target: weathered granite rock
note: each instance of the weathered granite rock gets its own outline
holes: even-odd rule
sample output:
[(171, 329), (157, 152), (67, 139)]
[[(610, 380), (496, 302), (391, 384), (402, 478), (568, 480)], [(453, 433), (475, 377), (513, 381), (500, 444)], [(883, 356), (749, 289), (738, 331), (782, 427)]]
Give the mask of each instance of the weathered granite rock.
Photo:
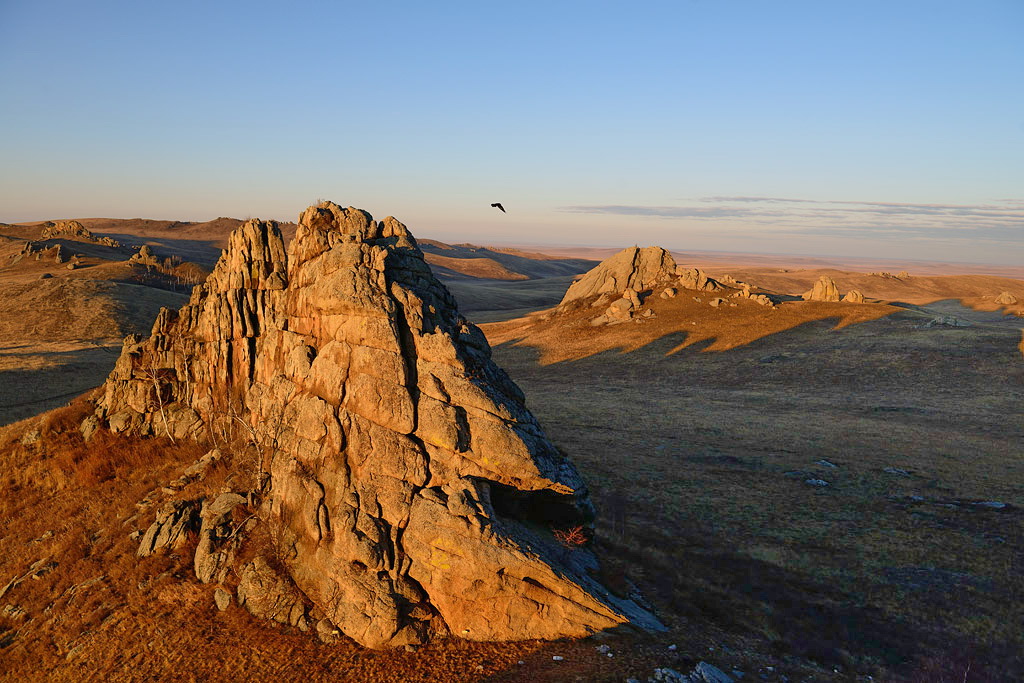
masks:
[(621, 251), (602, 262), (571, 285), (561, 301), (560, 305), (610, 292), (622, 292), (628, 289), (638, 292), (649, 290), (657, 285), (674, 279), (676, 266), (671, 254), (659, 247), (631, 247)]
[(255, 616), (275, 621), (296, 627), (304, 631), (308, 629), (308, 623), (306, 617), (307, 608), (301, 594), (289, 580), (276, 571), (264, 557), (258, 555), (253, 561), (245, 565), (241, 570), (237, 594), (238, 603)]
[(199, 514), (201, 507), (201, 501), (190, 501), (176, 500), (167, 503), (158, 511), (155, 521), (143, 535), (136, 553), (138, 557), (145, 557), (163, 549), (173, 549), (182, 545), (185, 541), (186, 534), (198, 528)]
[(812, 301), (837, 302), (840, 301), (840, 295), (836, 284), (832, 278), (826, 275), (822, 275), (812, 288), (812, 289), (802, 295), (803, 300)]
[(128, 260), (129, 263), (135, 263), (148, 266), (158, 266), (160, 261), (152, 250), (149, 245), (143, 245), (137, 253), (131, 256)]
[(842, 302), (859, 303), (864, 303), (864, 297), (862, 293), (858, 290), (849, 290), (842, 298)]
[(685, 269), (681, 268), (676, 270), (679, 275), (678, 285), (685, 289), (704, 291), (716, 291), (722, 289), (722, 284), (713, 279), (708, 277), (704, 271), (698, 268), (693, 268)]
[(1017, 303), (1018, 301), (1017, 297), (1007, 291), (1004, 291), (995, 299), (995, 303), (1002, 305), (1012, 305)]
[(198, 536), (198, 542), (194, 558), (194, 568), (197, 578), (204, 583), (223, 583), (233, 563), (242, 538), (238, 533), (244, 521), (237, 526), (232, 524), (232, 513), (236, 507), (247, 504), (246, 497), (233, 493), (222, 493), (212, 500), (204, 503), (200, 515), (201, 524)]
[(78, 221), (74, 220), (65, 221), (47, 222), (43, 224), (41, 228), (40, 239), (45, 240), (61, 236), (83, 237), (87, 239), (94, 239), (94, 235)]
[(632, 304), (634, 308), (639, 308), (642, 303), (638, 292), (632, 288), (630, 286), (624, 290), (623, 294), (623, 298), (628, 300)]
[[(634, 603), (617, 598), (591, 578), (597, 561), (585, 547), (569, 552), (556, 542), (552, 531), (593, 524), (594, 512), (586, 487), (573, 466), (545, 436), (516, 385), (490, 360), (490, 348), (481, 332), (459, 314), (453, 297), (432, 274), (407, 227), (391, 217), (376, 221), (366, 212), (325, 202), (304, 211), (287, 255), (277, 223), (251, 220), (235, 231), (214, 271), (179, 312), (161, 311), (147, 340), (129, 336), (98, 403), (96, 417), (117, 431), (199, 437), (243, 424), (254, 442), (262, 445), (259, 519), (271, 531), (280, 573), (258, 558), (240, 570), (239, 603), (255, 614), (298, 625), (299, 602), (309, 599), (345, 634), (370, 648), (422, 643), (435, 633), (485, 640), (580, 636), (628, 622), (656, 630), (658, 622)], [(614, 292), (645, 289), (675, 267), (663, 249), (631, 250), (628, 275), (611, 274)], [(211, 506), (201, 528), (211, 533), (199, 571), (216, 580), (225, 518)]]
[(214, 592), (214, 601), (216, 606), (219, 611), (225, 611), (229, 608), (232, 601), (232, 597), (230, 593), (222, 588), (218, 587)]

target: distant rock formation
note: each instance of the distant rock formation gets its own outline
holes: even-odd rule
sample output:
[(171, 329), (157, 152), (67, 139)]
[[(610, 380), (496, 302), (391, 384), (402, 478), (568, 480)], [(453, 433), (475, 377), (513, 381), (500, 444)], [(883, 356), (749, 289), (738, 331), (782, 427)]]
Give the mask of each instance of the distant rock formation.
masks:
[(45, 240), (63, 236), (76, 237), (95, 243), (114, 248), (121, 247), (120, 243), (113, 239), (108, 237), (97, 237), (77, 220), (69, 220), (67, 221), (49, 221), (43, 224), (40, 239)]
[[(440, 633), (473, 640), (548, 639), (584, 635), (628, 622), (658, 630), (658, 622), (633, 602), (613, 595), (592, 578), (598, 563), (587, 548), (563, 548), (553, 532), (572, 529), (585, 536), (595, 515), (586, 487), (571, 462), (547, 439), (516, 385), (493, 363), (484, 334), (459, 314), (453, 297), (431, 272), (407, 227), (392, 217), (377, 221), (364, 211), (325, 202), (304, 211), (287, 254), (277, 223), (251, 220), (235, 231), (213, 272), (178, 313), (163, 308), (148, 339), (129, 337), (83, 434), (103, 426), (114, 431), (190, 438), (242, 429), (260, 448), (257, 489), (236, 496), (163, 511), (145, 540), (148, 552), (181, 529), (200, 527), (195, 569), (202, 580), (218, 581), (223, 568), (241, 556), (223, 530), (231, 510), (245, 499), (272, 535), (284, 576), (261, 556), (236, 568), (238, 602), (255, 614), (306, 628), (307, 599), (327, 621), (361, 644), (376, 648), (421, 643)], [(665, 251), (633, 249), (604, 273), (577, 282), (575, 293), (644, 290), (675, 266)]]
[(842, 298), (842, 302), (857, 303), (864, 303), (864, 297), (862, 293), (858, 290), (849, 290)]
[(678, 285), (683, 288), (692, 290), (707, 291), (716, 291), (722, 289), (722, 284), (715, 280), (708, 277), (701, 269), (697, 268), (683, 269), (681, 268), (676, 270), (679, 275)]
[(822, 275), (817, 283), (816, 282), (812, 289), (806, 292), (802, 296), (803, 299), (809, 301), (836, 302), (840, 301), (840, 295), (836, 284), (832, 278), (826, 275)]
[(564, 305), (571, 302), (603, 294), (619, 293), (629, 289), (639, 292), (650, 290), (658, 284), (675, 278), (676, 266), (671, 254), (659, 247), (630, 247), (617, 253), (586, 273), (569, 287), (560, 304)]
[(127, 262), (147, 266), (156, 266), (160, 265), (160, 261), (149, 245), (142, 245), (138, 252), (130, 257)]
[(1000, 295), (995, 298), (995, 303), (1002, 305), (1015, 305), (1018, 301), (1017, 297), (1007, 291), (1003, 291)]

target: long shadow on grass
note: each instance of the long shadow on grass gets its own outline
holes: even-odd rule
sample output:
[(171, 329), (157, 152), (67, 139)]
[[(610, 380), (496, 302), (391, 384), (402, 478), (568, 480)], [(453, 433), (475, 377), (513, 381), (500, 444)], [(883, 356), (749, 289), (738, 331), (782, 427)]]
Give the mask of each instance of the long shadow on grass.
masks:
[(0, 371), (0, 387), (8, 387), (0, 395), (0, 426), (42, 413), (65, 404), (71, 399), (101, 384), (113, 368), (118, 356), (116, 347), (97, 347), (58, 352), (44, 352), (37, 354), (16, 354), (34, 356), (45, 356), (50, 363), (47, 367), (21, 370)]
[[(958, 665), (974, 662), (975, 676), (968, 680), (999, 680), (1022, 667), (1013, 644), (982, 645), (938, 628), (923, 627), (865, 605), (858, 596), (771, 563), (738, 554), (709, 543), (713, 531), (682, 530), (671, 536), (657, 523), (631, 529), (627, 542), (602, 541), (602, 556), (614, 556), (628, 567), (643, 567), (642, 587), (671, 628), (686, 628), (686, 624), (743, 638), (750, 637), (764, 641), (777, 657), (799, 657), (829, 668), (837, 665), (848, 671), (899, 672), (917, 681), (922, 667), (952, 653)], [(987, 667), (1001, 673), (993, 678), (983, 670)]]

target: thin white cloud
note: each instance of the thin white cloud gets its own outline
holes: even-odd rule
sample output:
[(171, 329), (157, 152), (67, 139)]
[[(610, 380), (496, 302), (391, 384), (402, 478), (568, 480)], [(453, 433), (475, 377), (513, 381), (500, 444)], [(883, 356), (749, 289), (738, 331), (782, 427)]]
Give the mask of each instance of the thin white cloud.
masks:
[(735, 196), (712, 196), (675, 206), (651, 205), (581, 205), (562, 207), (563, 212), (615, 215), (707, 222), (724, 221), (733, 230), (756, 226), (763, 237), (767, 233), (779, 236), (819, 236), (874, 239), (883, 241), (936, 239), (1004, 244), (1015, 249), (1024, 247), (1024, 200), (1008, 199), (982, 204), (903, 203), (899, 202), (836, 200), (815, 200), (775, 197)]

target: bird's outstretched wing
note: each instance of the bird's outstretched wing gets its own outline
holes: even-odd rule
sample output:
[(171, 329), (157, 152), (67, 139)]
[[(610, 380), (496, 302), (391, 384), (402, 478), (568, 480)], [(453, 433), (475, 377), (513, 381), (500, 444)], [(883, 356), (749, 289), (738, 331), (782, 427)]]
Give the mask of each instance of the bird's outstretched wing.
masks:
[(507, 213), (506, 212), (501, 203), (492, 203), (491, 206), (500, 209), (503, 213)]

